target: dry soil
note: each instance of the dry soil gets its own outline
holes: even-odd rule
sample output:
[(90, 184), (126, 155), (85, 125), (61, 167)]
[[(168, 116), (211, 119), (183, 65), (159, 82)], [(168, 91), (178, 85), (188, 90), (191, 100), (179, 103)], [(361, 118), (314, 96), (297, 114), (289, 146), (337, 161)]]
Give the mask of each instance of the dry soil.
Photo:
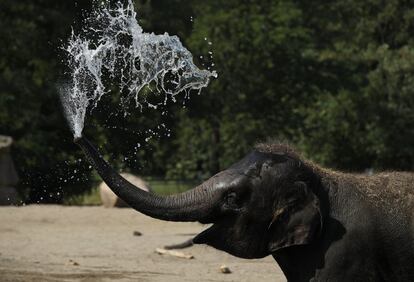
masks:
[[(237, 258), (207, 246), (198, 245), (182, 250), (184, 253), (193, 255), (195, 259), (184, 259), (155, 253), (155, 249), (165, 245), (183, 242), (207, 227), (196, 223), (176, 223), (159, 221), (145, 216), (130, 209), (108, 209), (101, 207), (68, 207), (48, 205), (33, 205), (22, 207), (0, 207), (0, 281), (148, 281), (277, 281), (287, 281), (271, 256), (260, 260), (246, 260)], [(222, 265), (228, 266), (232, 273), (224, 274), (219, 271)], [(133, 236), (134, 231), (142, 232), (142, 236)]]

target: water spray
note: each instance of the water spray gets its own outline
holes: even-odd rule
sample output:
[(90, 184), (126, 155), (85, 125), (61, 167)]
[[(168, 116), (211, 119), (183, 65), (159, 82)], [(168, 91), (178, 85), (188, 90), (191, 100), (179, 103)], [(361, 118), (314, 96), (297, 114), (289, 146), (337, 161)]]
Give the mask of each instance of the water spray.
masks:
[[(123, 94), (121, 105), (133, 99), (136, 107), (144, 107), (139, 98), (140, 92), (147, 86), (154, 85), (159, 92), (173, 97), (183, 91), (200, 90), (208, 85), (211, 78), (217, 76), (216, 71), (201, 70), (194, 64), (192, 55), (182, 44), (177, 36), (171, 36), (167, 33), (161, 34), (147, 33), (143, 31), (136, 18), (133, 2), (129, 0), (128, 4), (124, 5), (119, 2), (114, 6), (98, 6), (85, 21), (85, 26), (79, 34), (73, 32), (64, 48), (68, 59), (69, 72), (71, 79), (68, 84), (60, 88), (60, 93), (66, 117), (75, 138), (81, 138), (87, 110), (95, 108), (102, 97), (110, 92), (106, 86), (104, 77), (109, 79), (111, 85), (116, 84)], [(148, 103), (146, 105), (157, 107)]]

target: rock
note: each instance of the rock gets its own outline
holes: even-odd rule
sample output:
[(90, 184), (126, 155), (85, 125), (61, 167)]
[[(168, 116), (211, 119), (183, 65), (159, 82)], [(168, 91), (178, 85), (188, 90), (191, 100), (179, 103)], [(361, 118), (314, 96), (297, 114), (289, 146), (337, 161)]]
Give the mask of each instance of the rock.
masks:
[[(100, 195), (101, 200), (103, 205), (108, 208), (113, 207), (127, 207), (129, 206), (114, 193), (112, 191), (104, 182), (101, 182), (98, 187)], [(121, 173), (120, 175), (125, 178), (129, 182), (145, 191), (150, 192), (151, 192), (151, 190), (149, 186), (144, 180), (139, 177), (132, 174), (126, 173)]]
[(71, 259), (70, 259), (68, 263), (67, 262), (68, 265), (79, 266), (79, 263)]
[(142, 236), (142, 233), (139, 231), (134, 231), (133, 234), (135, 236)]
[(232, 273), (232, 272), (229, 267), (225, 265), (221, 265), (220, 268), (220, 272), (224, 274), (228, 274)]

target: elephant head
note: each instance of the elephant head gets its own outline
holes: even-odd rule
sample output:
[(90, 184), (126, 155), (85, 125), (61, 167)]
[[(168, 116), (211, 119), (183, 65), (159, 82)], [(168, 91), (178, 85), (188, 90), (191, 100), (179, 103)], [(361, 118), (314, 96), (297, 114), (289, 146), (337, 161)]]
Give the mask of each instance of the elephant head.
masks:
[(151, 217), (171, 221), (197, 221), (203, 223), (212, 223), (211, 227), (197, 235), (194, 239), (194, 243), (206, 244), (242, 258), (260, 258), (275, 252), (280, 249), (295, 245), (310, 244), (318, 234), (322, 227), (322, 218), (320, 206), (320, 198), (317, 192), (318, 178), (311, 168), (294, 155), (280, 148), (258, 147), (241, 160), (227, 169), (215, 175), (200, 185), (184, 193), (168, 196), (160, 196), (137, 189), (111, 168), (89, 141), (84, 136), (74, 141), (82, 148), (88, 159), (111, 189), (131, 207)]

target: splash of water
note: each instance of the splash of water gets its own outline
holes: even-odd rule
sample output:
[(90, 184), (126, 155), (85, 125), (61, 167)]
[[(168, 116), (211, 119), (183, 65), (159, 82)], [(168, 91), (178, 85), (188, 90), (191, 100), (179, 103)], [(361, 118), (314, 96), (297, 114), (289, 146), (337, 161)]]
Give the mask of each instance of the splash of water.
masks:
[(135, 100), (136, 107), (143, 107), (138, 95), (144, 87), (152, 85), (160, 92), (173, 96), (183, 91), (200, 90), (208, 85), (211, 78), (217, 76), (216, 71), (201, 70), (194, 64), (192, 55), (182, 44), (177, 36), (171, 36), (167, 33), (157, 35), (153, 33), (145, 33), (137, 21), (133, 4), (130, 0), (126, 6), (119, 3), (114, 7), (102, 6), (96, 9), (87, 20), (85, 26), (80, 34), (72, 33), (65, 50), (68, 55), (68, 64), (70, 69), (71, 81), (69, 85), (61, 88), (61, 96), (67, 119), (75, 137), (81, 136), (88, 107), (93, 109), (102, 97), (109, 92), (104, 82), (106, 77), (113, 84), (117, 84), (124, 96), (121, 102), (124, 104), (131, 99)]

